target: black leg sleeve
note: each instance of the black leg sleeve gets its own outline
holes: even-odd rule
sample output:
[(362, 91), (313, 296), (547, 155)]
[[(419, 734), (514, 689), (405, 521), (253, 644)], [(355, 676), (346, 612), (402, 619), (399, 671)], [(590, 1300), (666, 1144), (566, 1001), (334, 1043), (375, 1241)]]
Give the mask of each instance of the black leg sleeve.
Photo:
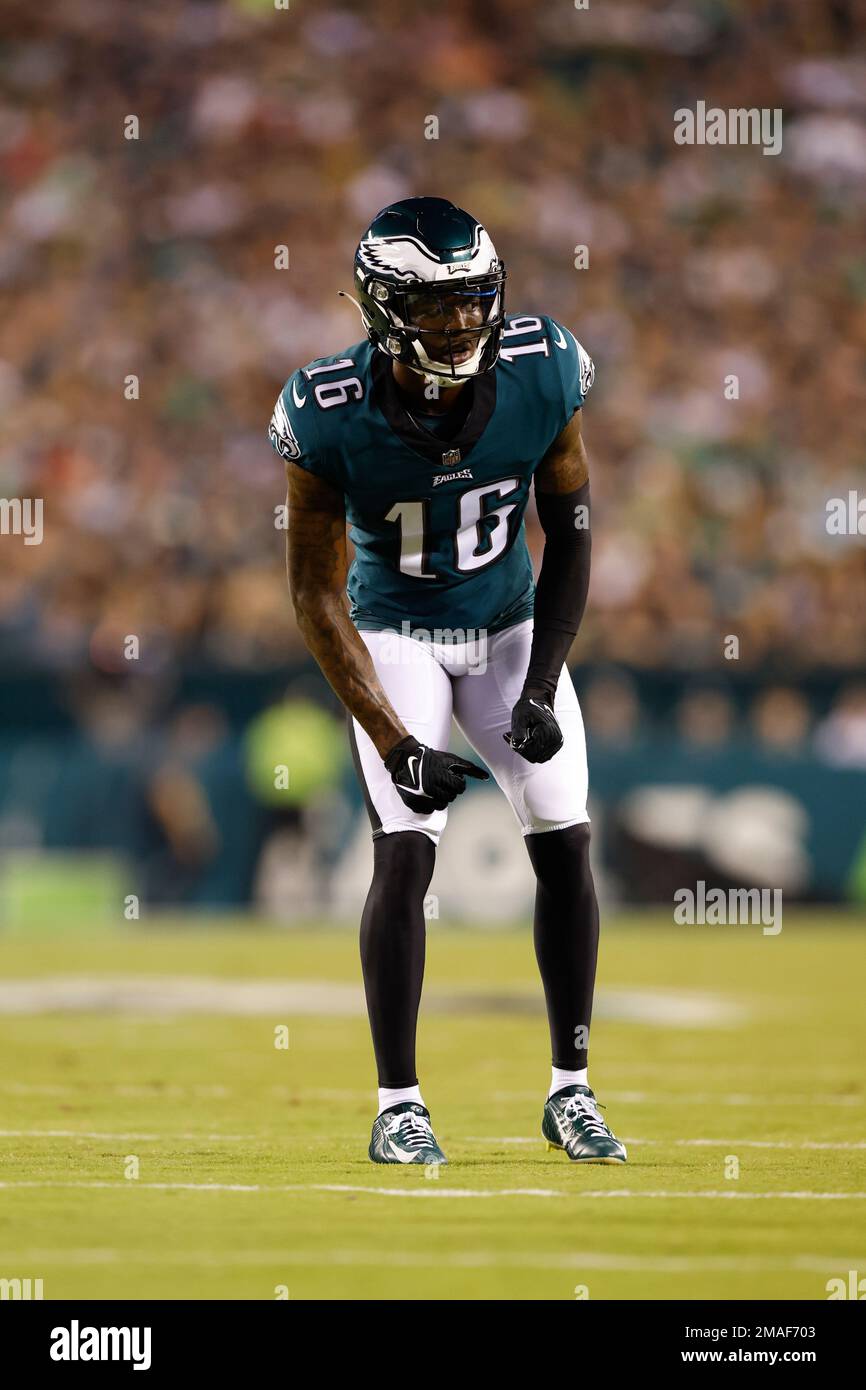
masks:
[(545, 994), (551, 1037), (553, 1066), (577, 1071), (587, 1066), (588, 1039), (598, 953), (599, 913), (589, 861), (590, 826), (583, 824), (524, 837), (537, 878), (534, 943)]
[(360, 945), (365, 991), (380, 1086), (392, 1088), (416, 1085), (415, 1038), (425, 962), (426, 932), (423, 901), (433, 873), (436, 846), (425, 834), (414, 830), (383, 835), (374, 840), (374, 874), (361, 921)]

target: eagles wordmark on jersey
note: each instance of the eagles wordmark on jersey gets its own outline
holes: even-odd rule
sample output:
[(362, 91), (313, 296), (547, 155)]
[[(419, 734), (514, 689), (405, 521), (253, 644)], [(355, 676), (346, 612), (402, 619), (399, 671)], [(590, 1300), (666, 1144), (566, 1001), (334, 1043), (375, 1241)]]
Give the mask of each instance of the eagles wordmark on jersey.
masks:
[(545, 453), (583, 402), (594, 380), (593, 362), (568, 329), (549, 317), (507, 315), (496, 366), (474, 379), (469, 410), (456, 436), (443, 440), (416, 420), (396, 389), (389, 359), (366, 340), (340, 354), (316, 360), (290, 376), (276, 403), (269, 430), (271, 443), (282, 457), (324, 479), (344, 496), (355, 554), (347, 584), (352, 618), (359, 630), (420, 628), (429, 631), (499, 631), (533, 615), (534, 584), (523, 524), (532, 476)]

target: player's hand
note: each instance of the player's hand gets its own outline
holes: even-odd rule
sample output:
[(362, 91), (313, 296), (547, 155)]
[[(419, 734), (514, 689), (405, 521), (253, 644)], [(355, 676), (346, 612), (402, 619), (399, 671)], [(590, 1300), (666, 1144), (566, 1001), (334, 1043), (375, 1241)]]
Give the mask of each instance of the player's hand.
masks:
[(522, 695), (512, 710), (511, 730), (503, 736), (513, 749), (530, 763), (543, 763), (549, 760), (562, 748), (564, 738), (552, 708), (543, 697)]
[(424, 814), (443, 809), (466, 789), (465, 777), (488, 780), (488, 772), (476, 765), (447, 751), (431, 749), (410, 735), (393, 747), (384, 759), (384, 763), (401, 798), (412, 810)]

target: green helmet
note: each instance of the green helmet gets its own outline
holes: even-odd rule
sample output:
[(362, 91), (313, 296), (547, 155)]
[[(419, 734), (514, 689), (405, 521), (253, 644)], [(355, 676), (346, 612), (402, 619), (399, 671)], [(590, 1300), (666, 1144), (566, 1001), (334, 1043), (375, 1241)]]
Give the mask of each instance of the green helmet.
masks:
[[(387, 355), (435, 382), (446, 386), (489, 371), (498, 359), (504, 316), (505, 267), (484, 227), (471, 215), (441, 198), (419, 197), (398, 201), (379, 212), (361, 239), (353, 261), (358, 304), (370, 341)], [(442, 327), (462, 311), (462, 321), (458, 326)], [(435, 345), (435, 358), (425, 344)]]

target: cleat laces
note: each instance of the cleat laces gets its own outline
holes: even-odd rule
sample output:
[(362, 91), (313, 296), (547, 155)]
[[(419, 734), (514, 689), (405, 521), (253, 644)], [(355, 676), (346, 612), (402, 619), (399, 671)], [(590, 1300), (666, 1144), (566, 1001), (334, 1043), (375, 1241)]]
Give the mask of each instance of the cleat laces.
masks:
[(567, 1099), (563, 1109), (563, 1117), (574, 1125), (582, 1121), (585, 1128), (592, 1137), (598, 1138), (602, 1137), (609, 1138), (613, 1137), (598, 1110), (598, 1103), (583, 1094), (578, 1094)]
[(410, 1111), (393, 1116), (386, 1122), (385, 1131), (389, 1137), (409, 1151), (415, 1151), (433, 1145), (435, 1142), (429, 1120)]

